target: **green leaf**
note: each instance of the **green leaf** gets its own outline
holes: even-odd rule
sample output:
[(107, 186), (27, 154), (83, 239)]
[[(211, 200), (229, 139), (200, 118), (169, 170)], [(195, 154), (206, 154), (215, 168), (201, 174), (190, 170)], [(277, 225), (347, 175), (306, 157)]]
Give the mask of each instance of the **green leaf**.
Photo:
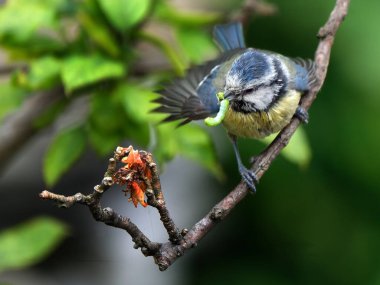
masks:
[(123, 93), (118, 91), (114, 91), (109, 94), (102, 93), (98, 93), (93, 96), (91, 102), (91, 106), (88, 123), (86, 129), (91, 145), (98, 154), (103, 156), (108, 155), (126, 138), (130, 139), (142, 146), (146, 146), (149, 142), (149, 126), (148, 121), (140, 122), (133, 119), (133, 115), (139, 108), (135, 109), (132, 114), (127, 114), (123, 108), (122, 103), (120, 103), (120, 97)]
[(165, 56), (166, 56), (168, 60), (171, 64), (173, 66), (174, 70), (178, 76), (183, 76), (185, 72), (185, 68), (186, 66), (182, 59), (179, 57), (177, 51), (173, 48), (171, 44), (154, 35), (144, 32), (139, 33), (139, 35), (142, 39), (150, 43), (160, 49)]
[(114, 94), (119, 98), (124, 109), (126, 113), (129, 118), (137, 123), (141, 124), (145, 124), (152, 121), (158, 122), (162, 115), (155, 114), (151, 112), (156, 105), (151, 101), (156, 98), (157, 98), (157, 94), (146, 88), (134, 83), (127, 82), (123, 84), (119, 85)]
[(178, 153), (178, 145), (175, 134), (173, 135), (176, 129), (177, 123), (164, 123), (166, 124), (161, 124), (157, 126), (156, 131), (156, 144), (153, 151), (155, 158), (161, 167), (168, 161), (172, 160)]
[(22, 268), (37, 263), (46, 257), (53, 250), (57, 247), (65, 236), (67, 231), (67, 227), (59, 221), (48, 217), (39, 217), (0, 232), (0, 271)]
[(9, 1), (5, 6), (1, 8), (0, 13), (0, 34), (1, 40), (7, 36), (12, 37), (17, 40), (24, 41), (28, 39), (38, 28), (43, 27), (50, 27), (54, 25), (54, 11), (47, 9), (42, 5), (37, 5), (34, 3), (27, 3), (29, 2), (22, 3), (15, 1)]
[(149, 10), (151, 4), (151, 0), (98, 0), (101, 7), (109, 20), (115, 28), (122, 32), (143, 20)]
[(164, 115), (150, 112), (158, 105), (152, 102), (152, 100), (157, 98), (157, 94), (151, 91), (152, 90), (137, 83), (125, 82), (117, 87), (114, 93), (115, 97), (121, 102), (121, 105), (124, 109), (127, 119), (128, 124), (125, 124), (125, 129), (127, 137), (144, 146), (148, 145), (150, 137), (150, 132), (152, 127), (152, 123), (157, 123), (163, 119)]
[(152, 126), (151, 124), (145, 124), (141, 123), (141, 124), (131, 121), (126, 121), (126, 126), (124, 130), (125, 137), (131, 140), (135, 143), (139, 145), (140, 147), (145, 148), (147, 147), (150, 141), (150, 133)]
[(24, 51), (32, 52), (48, 50), (56, 50), (61, 48), (63, 44), (58, 32), (57, 6), (59, 6), (58, 1), (31, 1), (19, 0), (17, 1), (7, 1), (5, 5), (1, 6), (0, 11), (0, 41), (5, 47), (16, 48)]
[(222, 169), (218, 161), (215, 149), (212, 141), (210, 136), (204, 129), (197, 125), (191, 124), (177, 129), (174, 135), (177, 139), (178, 147), (178, 152), (182, 155), (199, 163), (212, 172), (217, 178), (222, 179), (224, 178), (224, 174)]
[(93, 148), (100, 156), (109, 155), (119, 144), (123, 137), (122, 127), (125, 122), (123, 110), (115, 101), (111, 94), (106, 94), (103, 92), (98, 92), (91, 97), (91, 102), (90, 107), (89, 118), (87, 122), (86, 129), (90, 143)]
[(222, 16), (220, 13), (200, 12), (183, 12), (167, 4), (166, 2), (162, 1), (157, 4), (157, 8), (155, 10), (155, 16), (160, 20), (171, 24), (174, 26), (190, 26), (195, 27), (204, 26), (216, 24), (222, 20)]
[(97, 18), (92, 17), (89, 12), (78, 11), (78, 18), (84, 29), (97, 45), (101, 48), (111, 56), (116, 58), (121, 52), (116, 41), (112, 36), (111, 33), (105, 24), (103, 24), (101, 20)]
[(120, 143), (122, 141), (122, 137), (117, 133), (107, 133), (103, 130), (99, 128), (97, 128), (93, 125), (89, 124), (86, 130), (87, 130), (89, 141), (91, 145), (98, 155), (103, 156), (110, 155), (116, 148)]
[(177, 123), (173, 123), (169, 124), (165, 124), (157, 126), (157, 143), (154, 152), (155, 157), (160, 165), (172, 159), (177, 155), (181, 155), (187, 158), (195, 161), (199, 163), (214, 174), (217, 178), (222, 179), (224, 178), (224, 173), (218, 161), (215, 149), (212, 141), (208, 133), (200, 127), (196, 125), (187, 125), (180, 128), (176, 128)]
[(59, 80), (60, 71), (61, 69), (61, 65), (59, 60), (51, 56), (46, 56), (36, 60), (31, 63), (30, 68), (30, 72), (27, 74), (25, 83), (27, 87), (33, 90), (47, 89), (57, 84)]
[(176, 29), (176, 34), (178, 42), (186, 58), (192, 63), (202, 63), (206, 58), (210, 58), (216, 55), (217, 49), (210, 36), (209, 32), (202, 31), (198, 28), (180, 27)]
[(11, 0), (13, 1), (8, 1), (15, 5), (19, 6), (29, 4), (34, 5), (38, 5), (42, 6), (47, 9), (53, 10), (54, 11), (58, 11), (62, 9), (66, 6), (69, 1), (65, 0)]
[(114, 78), (121, 78), (124, 74), (124, 66), (120, 63), (116, 61), (97, 55), (83, 56), (85, 55), (77, 55), (69, 58), (63, 62), (62, 73), (62, 78), (66, 91), (70, 93), (76, 89), (83, 87), (87, 85), (96, 83), (102, 80)]
[[(288, 145), (281, 151), (281, 155), (283, 155), (286, 159), (302, 168), (307, 167), (310, 162), (312, 154), (310, 145), (305, 132), (303, 128), (300, 126), (292, 137)], [(262, 141), (268, 144), (271, 143), (277, 134), (272, 135), (267, 137), (262, 140)]]
[(85, 149), (86, 141), (85, 133), (82, 127), (75, 127), (73, 128), (64, 130), (57, 135), (49, 147), (45, 155), (43, 169), (44, 177), (47, 185), (51, 186), (55, 184), (59, 179), (74, 163), (78, 159)]
[(50, 107), (44, 110), (33, 122), (33, 126), (38, 129), (44, 128), (45, 127), (52, 123), (63, 111), (67, 105), (68, 101), (58, 101), (50, 106)]
[(15, 86), (10, 82), (9, 82), (0, 83), (0, 122), (7, 115), (20, 106), (27, 94), (25, 90), (17, 86)]
[(125, 122), (123, 114), (124, 114), (122, 107), (112, 95), (112, 91), (108, 94), (104, 92), (98, 92), (91, 97), (90, 109), (89, 120), (94, 127), (101, 129), (103, 134), (121, 133), (122, 126)]

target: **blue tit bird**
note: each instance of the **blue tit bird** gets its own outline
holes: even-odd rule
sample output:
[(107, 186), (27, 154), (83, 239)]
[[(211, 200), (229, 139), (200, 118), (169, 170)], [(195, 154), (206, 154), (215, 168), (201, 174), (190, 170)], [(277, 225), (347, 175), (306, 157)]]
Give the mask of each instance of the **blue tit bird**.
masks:
[(179, 125), (183, 125), (193, 120), (204, 119), (217, 113), (220, 105), (216, 94), (222, 92), (225, 99), (229, 100), (229, 106), (222, 123), (227, 131), (232, 143), (241, 176), (251, 190), (255, 192), (257, 179), (254, 173), (243, 165), (237, 144), (237, 137), (259, 139), (279, 131), (288, 124), (294, 115), (306, 123), (308, 119), (308, 113), (299, 106), (301, 96), (311, 88), (316, 81), (314, 61), (288, 57), (273, 52), (246, 47), (241, 23), (230, 23), (232, 24), (215, 25), (213, 33), (213, 37), (222, 52), (220, 56), (215, 59), (189, 69), (185, 77), (176, 79), (163, 90), (159, 92), (161, 96), (154, 101), (161, 105), (154, 111), (170, 114), (164, 121), (182, 120)]

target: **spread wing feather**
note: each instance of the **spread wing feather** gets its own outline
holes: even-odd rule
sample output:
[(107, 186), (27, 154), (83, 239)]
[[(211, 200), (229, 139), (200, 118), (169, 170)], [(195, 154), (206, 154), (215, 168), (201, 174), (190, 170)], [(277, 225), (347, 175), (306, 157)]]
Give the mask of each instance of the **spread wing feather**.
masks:
[(153, 101), (159, 103), (159, 107), (153, 110), (155, 112), (166, 113), (170, 115), (164, 119), (164, 122), (173, 121), (183, 119), (180, 125), (185, 124), (193, 120), (203, 119), (218, 111), (213, 108), (213, 106), (203, 103), (208, 101), (203, 98), (209, 96), (216, 100), (215, 94), (210, 94), (200, 93), (197, 91), (200, 84), (210, 73), (214, 68), (229, 59), (236, 54), (242, 52), (242, 49), (235, 49), (224, 53), (217, 59), (209, 61), (202, 65), (199, 65), (189, 69), (185, 77), (175, 79), (162, 90), (157, 92), (162, 96)]
[[(217, 100), (213, 91), (215, 91), (212, 81), (217, 72), (214, 72), (213, 76), (208, 77), (214, 68), (220, 65), (224, 62), (228, 60), (236, 54), (242, 52), (245, 48), (244, 38), (241, 23), (230, 23), (232, 24), (219, 25), (215, 26), (213, 35), (215, 40), (224, 53), (219, 57), (202, 65), (196, 66), (188, 70), (186, 77), (174, 79), (165, 89), (157, 92), (162, 96), (154, 101), (161, 105), (153, 111), (170, 114), (164, 121), (171, 121), (183, 119), (180, 125), (185, 124), (193, 120), (204, 119), (217, 111)], [(197, 89), (203, 82), (202, 90)]]

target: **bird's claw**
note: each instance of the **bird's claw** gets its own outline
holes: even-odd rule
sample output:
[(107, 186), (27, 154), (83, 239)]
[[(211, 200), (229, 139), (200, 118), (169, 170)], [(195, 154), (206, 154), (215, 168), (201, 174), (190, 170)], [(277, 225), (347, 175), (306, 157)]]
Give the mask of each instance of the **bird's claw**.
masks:
[(295, 113), (295, 116), (304, 123), (306, 123), (307, 124), (309, 120), (309, 116), (308, 112), (303, 108), (304, 107), (298, 106)]
[(258, 181), (256, 176), (254, 172), (244, 167), (241, 167), (239, 170), (242, 177), (244, 181), (253, 193), (256, 193), (256, 185)]

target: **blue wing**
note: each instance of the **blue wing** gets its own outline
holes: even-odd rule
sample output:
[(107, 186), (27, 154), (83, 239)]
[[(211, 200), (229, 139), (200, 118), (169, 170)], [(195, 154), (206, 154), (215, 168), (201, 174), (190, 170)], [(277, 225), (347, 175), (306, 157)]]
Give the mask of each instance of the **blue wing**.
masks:
[(224, 53), (218, 58), (202, 65), (196, 66), (188, 70), (186, 76), (183, 78), (174, 79), (173, 82), (157, 93), (160, 93), (161, 97), (153, 101), (162, 105), (154, 110), (155, 112), (166, 113), (170, 115), (163, 121), (171, 121), (183, 119), (180, 125), (185, 124), (193, 120), (203, 119), (219, 111), (218, 101), (216, 97), (217, 91), (215, 87), (214, 82), (219, 73), (219, 66), (243, 51), (242, 49), (235, 49)]
[(218, 111), (219, 107), (216, 95), (218, 87), (215, 84), (219, 77), (224, 75), (220, 73), (220, 67), (227, 61), (236, 55), (245, 51), (245, 43), (241, 23), (230, 23), (232, 24), (219, 25), (215, 26), (213, 34), (216, 42), (224, 52), (219, 58), (201, 65), (191, 68), (187, 73), (185, 77), (176, 79), (163, 90), (159, 92), (162, 96), (154, 101), (161, 105), (153, 111), (170, 114), (164, 121), (184, 120), (179, 125), (185, 124), (193, 120), (201, 119), (205, 118)]
[(211, 71), (202, 81), (197, 88), (197, 93), (201, 101), (204, 106), (207, 106), (211, 113), (215, 113), (218, 112), (219, 108), (218, 101), (216, 97), (217, 92), (221, 91), (219, 90), (218, 90), (214, 83), (214, 80), (216, 80), (219, 74), (220, 69), (220, 65), (216, 65)]
[(295, 85), (295, 89), (301, 91), (307, 91), (311, 89), (317, 82), (317, 79), (315, 73), (315, 64), (312, 60), (308, 59), (307, 60), (300, 58), (293, 58), (291, 59), (295, 64), (296, 74), (295, 78), (296, 78), (294, 83)]

